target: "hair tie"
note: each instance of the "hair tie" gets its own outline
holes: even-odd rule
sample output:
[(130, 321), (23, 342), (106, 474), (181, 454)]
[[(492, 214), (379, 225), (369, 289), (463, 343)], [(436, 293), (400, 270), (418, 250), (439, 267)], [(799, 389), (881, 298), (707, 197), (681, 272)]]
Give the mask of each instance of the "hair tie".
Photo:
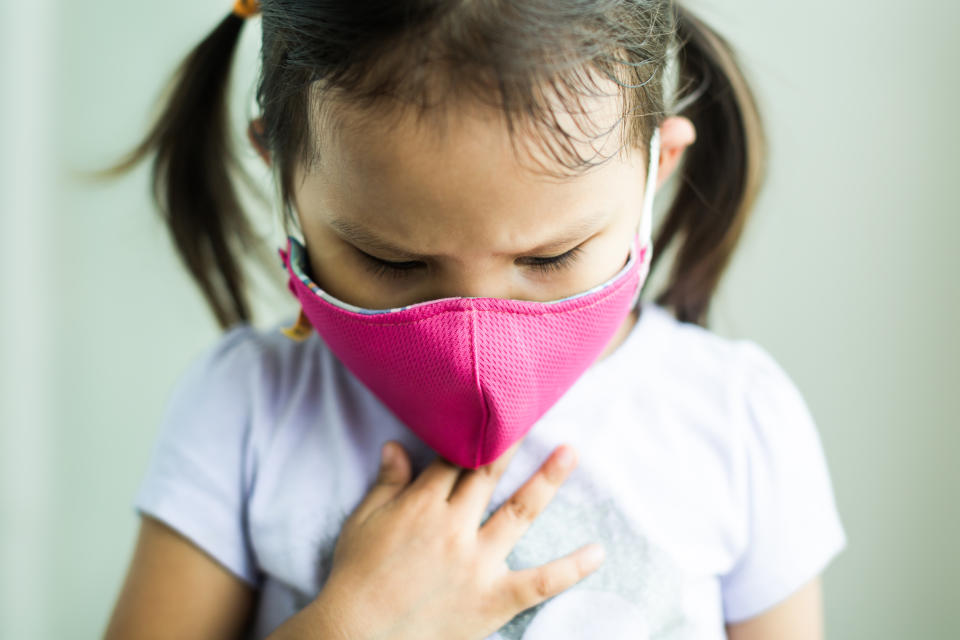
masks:
[(260, 4), (258, 0), (235, 0), (232, 12), (237, 15), (243, 18), (248, 18), (260, 12)]

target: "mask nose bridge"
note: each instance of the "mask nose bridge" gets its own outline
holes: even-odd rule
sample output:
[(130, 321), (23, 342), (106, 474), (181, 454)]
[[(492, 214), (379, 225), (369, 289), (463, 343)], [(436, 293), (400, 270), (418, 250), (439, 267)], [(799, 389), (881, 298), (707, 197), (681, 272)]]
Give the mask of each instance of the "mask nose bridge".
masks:
[(481, 313), (474, 300), (467, 298), (464, 302), (469, 318), (469, 351), (472, 361), (471, 368), (473, 380), (478, 397), (481, 413), (480, 428), (476, 436), (478, 440), (477, 445), (474, 449), (477, 453), (477, 458), (472, 462), (476, 468), (487, 455), (487, 446), (491, 415), (489, 393), (482, 382), (481, 367), (481, 358), (486, 349), (486, 345), (480, 346), (480, 337), (485, 334), (479, 330), (480, 317)]

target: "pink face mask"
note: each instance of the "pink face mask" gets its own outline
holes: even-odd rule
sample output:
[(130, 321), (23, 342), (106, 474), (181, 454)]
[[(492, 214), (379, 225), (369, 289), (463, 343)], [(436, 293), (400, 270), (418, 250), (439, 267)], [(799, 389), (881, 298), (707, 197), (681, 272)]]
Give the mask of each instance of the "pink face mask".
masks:
[(298, 240), (288, 235), (286, 250), (278, 250), (289, 277), (287, 286), (302, 304), (297, 324), (283, 331), (292, 339), (304, 339), (312, 326), (342, 363), (434, 451), (456, 465), (472, 469), (488, 464), (526, 434), (536, 422), (599, 357), (635, 305), (648, 272), (652, 250), (650, 227), (659, 151), (659, 130), (653, 132), (640, 231), (633, 240), (626, 263), (611, 279), (587, 291), (555, 301), (541, 302), (502, 298), (456, 297), (432, 300), (394, 309), (363, 309), (337, 299), (324, 291), (309, 277), (306, 250)]

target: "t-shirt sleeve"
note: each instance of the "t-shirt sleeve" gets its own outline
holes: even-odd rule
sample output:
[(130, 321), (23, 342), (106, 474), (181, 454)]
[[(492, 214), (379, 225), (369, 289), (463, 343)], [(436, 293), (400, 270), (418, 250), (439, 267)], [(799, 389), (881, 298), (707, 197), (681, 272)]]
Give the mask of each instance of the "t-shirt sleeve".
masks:
[(238, 577), (255, 587), (259, 586), (258, 570), (251, 548), (246, 520), (246, 498), (249, 493), (244, 471), (250, 430), (250, 385), (258, 355), (257, 345), (251, 335), (254, 330), (250, 325), (240, 324), (229, 330), (190, 363), (168, 396), (148, 466), (133, 503), (135, 512), (152, 516), (176, 530)]
[(742, 497), (746, 542), (743, 552), (729, 572), (721, 577), (724, 615), (727, 622), (738, 622), (755, 616), (785, 599), (822, 572), (846, 546), (847, 540), (836, 506), (829, 473), (817, 428), (801, 394), (787, 374), (764, 349), (752, 341), (744, 340), (741, 344), (745, 361), (745, 427), (741, 433)]

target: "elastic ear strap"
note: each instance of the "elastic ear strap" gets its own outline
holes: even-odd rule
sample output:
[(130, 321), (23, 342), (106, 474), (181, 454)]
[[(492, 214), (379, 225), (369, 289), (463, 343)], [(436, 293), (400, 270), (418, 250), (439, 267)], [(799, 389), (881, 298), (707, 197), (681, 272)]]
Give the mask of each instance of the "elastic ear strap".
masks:
[(655, 193), (660, 151), (660, 130), (658, 126), (652, 133), (648, 158), (648, 171), (644, 189), (645, 189), (640, 227), (641, 246), (651, 245), (653, 204)]
[[(658, 126), (652, 133), (648, 158), (648, 171), (644, 189), (644, 196), (641, 221), (639, 233), (641, 250), (645, 250), (648, 254), (653, 251), (652, 240), (652, 224), (653, 204), (656, 187), (656, 183), (659, 160), (660, 140), (660, 131)], [(645, 254), (643, 263), (640, 267), (641, 286), (638, 286), (629, 308), (634, 308), (639, 300), (643, 284), (649, 271), (650, 256)]]

